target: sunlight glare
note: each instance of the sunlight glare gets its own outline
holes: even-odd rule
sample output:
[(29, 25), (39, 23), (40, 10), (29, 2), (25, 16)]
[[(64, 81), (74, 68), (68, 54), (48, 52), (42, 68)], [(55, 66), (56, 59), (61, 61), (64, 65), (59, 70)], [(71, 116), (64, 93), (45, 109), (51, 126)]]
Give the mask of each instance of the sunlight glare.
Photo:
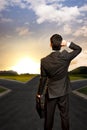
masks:
[(39, 67), (40, 67), (39, 63), (38, 63), (33, 60), (29, 58), (25, 58), (21, 59), (15, 66), (12, 66), (12, 70), (16, 71), (18, 74), (25, 73), (34, 74), (38, 74), (39, 72)]

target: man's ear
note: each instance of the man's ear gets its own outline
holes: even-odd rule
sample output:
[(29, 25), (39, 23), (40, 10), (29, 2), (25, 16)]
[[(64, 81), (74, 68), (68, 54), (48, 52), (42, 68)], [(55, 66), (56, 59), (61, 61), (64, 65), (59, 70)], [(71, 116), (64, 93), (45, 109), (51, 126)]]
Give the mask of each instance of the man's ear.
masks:
[(50, 41), (50, 46), (52, 49), (52, 43)]

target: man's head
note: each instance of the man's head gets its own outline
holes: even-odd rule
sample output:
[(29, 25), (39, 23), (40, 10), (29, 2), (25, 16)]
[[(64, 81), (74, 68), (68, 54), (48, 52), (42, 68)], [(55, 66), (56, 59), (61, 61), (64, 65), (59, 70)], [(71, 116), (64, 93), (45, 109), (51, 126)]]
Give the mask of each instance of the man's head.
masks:
[(60, 36), (62, 35), (57, 34), (53, 34), (55, 35), (52, 35), (50, 39), (51, 45), (53, 50), (60, 50), (61, 48), (62, 39), (64, 39)]

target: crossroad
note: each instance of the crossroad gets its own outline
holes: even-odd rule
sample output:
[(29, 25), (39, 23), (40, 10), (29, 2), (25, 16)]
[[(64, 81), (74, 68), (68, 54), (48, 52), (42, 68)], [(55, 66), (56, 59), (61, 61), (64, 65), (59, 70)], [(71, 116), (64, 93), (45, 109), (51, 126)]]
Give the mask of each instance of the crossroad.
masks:
[[(10, 80), (0, 79), (0, 85), (10, 89), (11, 91), (11, 92), (1, 97), (0, 98), (0, 130), (43, 130), (44, 123), (44, 119), (40, 119), (36, 111), (35, 106), (35, 99), (38, 86), (39, 78), (38, 76), (36, 77), (30, 81), (25, 83), (19, 82), (12, 80)], [(87, 130), (87, 100), (84, 99), (72, 93), (70, 95), (70, 123), (71, 129), (69, 130)], [(58, 109), (56, 108), (55, 116), (54, 121), (54, 126), (53, 130), (61, 130), (60, 116), (59, 113)], [(87, 85), (87, 80), (79, 80), (81, 81), (72, 82), (72, 90), (79, 89), (77, 88), (84, 86), (82, 85)]]

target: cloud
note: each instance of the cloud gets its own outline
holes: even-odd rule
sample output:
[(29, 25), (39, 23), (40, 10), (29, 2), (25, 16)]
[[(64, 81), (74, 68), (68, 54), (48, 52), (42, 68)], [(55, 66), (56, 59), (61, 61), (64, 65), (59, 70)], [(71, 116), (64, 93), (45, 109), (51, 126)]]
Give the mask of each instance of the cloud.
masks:
[(87, 26), (83, 26), (81, 27), (77, 30), (75, 32), (73, 35), (77, 37), (80, 36), (82, 36), (87, 37)]
[[(21, 8), (26, 8), (26, 4), (21, 0), (11, 0), (10, 3), (10, 5), (15, 6), (19, 6)], [(27, 0), (25, 0), (25, 1), (26, 1)]]
[(87, 50), (84, 50), (84, 54), (86, 54), (87, 56)]
[(26, 25), (30, 25), (30, 23), (28, 22), (23, 23)]
[(73, 60), (71, 63), (71, 65), (76, 65), (77, 64), (77, 60)]
[(71, 34), (72, 30), (70, 26), (71, 25), (66, 24), (65, 26), (64, 24), (64, 31), (66, 35)]
[(0, 0), (1, 1), (0, 6), (0, 10), (6, 9), (5, 8), (9, 5), (14, 6), (18, 6), (22, 8), (27, 8), (32, 9), (37, 17), (37, 20), (36, 20), (38, 24), (40, 24), (44, 22), (55, 22), (59, 24), (61, 24), (65, 22), (73, 21), (74, 19), (74, 22), (76, 18), (81, 15), (80, 11), (86, 10), (86, 6), (84, 6), (80, 8), (79, 8), (76, 6), (70, 7), (62, 5), (62, 2), (66, 0), (51, 0), (53, 1), (47, 0), (34, 0), (36, 1), (30, 0), (10, 0), (12, 1), (6, 0)]
[(7, 40), (8, 39), (11, 39), (12, 37), (12, 35), (6, 35)]
[(4, 10), (5, 8), (9, 5), (8, 0), (0, 0), (0, 11)]
[[(19, 6), (21, 8), (26, 8), (26, 3), (21, 0), (0, 0), (0, 11), (6, 10), (8, 6)], [(26, 1), (27, 0), (25, 0), (25, 1)]]
[(69, 70), (71, 70), (80, 66), (87, 66), (87, 61), (86, 63), (87, 59), (87, 50), (85, 50), (81, 52), (80, 55), (77, 56), (71, 63)]
[(1, 18), (0, 23), (3, 23), (12, 22), (13, 20), (9, 18)]
[(87, 10), (87, 5), (84, 5), (80, 7), (76, 6), (72, 6), (74, 7), (70, 6), (71, 7), (67, 6), (63, 5), (62, 2), (67, 0), (51, 0), (53, 1), (47, 0), (38, 0), (34, 1), (30, 0), (25, 0), (29, 5), (30, 9), (32, 9), (35, 13), (37, 17), (36, 21), (37, 21), (38, 24), (40, 24), (44, 22), (54, 22), (60, 25), (61, 25), (68, 22), (73, 22), (73, 21), (78, 23), (82, 23), (84, 21), (81, 18), (81, 16), (85, 15), (84, 12), (85, 11)]
[(82, 12), (87, 11), (87, 5), (85, 5), (79, 8), (79, 9), (81, 12), (84, 11)]
[(29, 34), (29, 29), (25, 27), (19, 27), (16, 29), (16, 33), (17, 32), (19, 36), (25, 36)]
[(46, 0), (47, 3), (59, 2), (66, 1), (64, 0)]
[(59, 7), (58, 9), (55, 5), (54, 7), (54, 4), (49, 4), (51, 5), (46, 4), (46, 1), (44, 0), (43, 0), (42, 4), (40, 1), (40, 3), (38, 2), (37, 4), (33, 2), (31, 2), (31, 5), (32, 9), (35, 13), (37, 17), (37, 23), (41, 24), (42, 23), (46, 21), (49, 22), (55, 22), (61, 24), (65, 22), (72, 21), (76, 19), (80, 14), (79, 10), (77, 6), (71, 7), (64, 6), (60, 6), (60, 4), (58, 4), (58, 8)]
[[(87, 20), (85, 16), (84, 18), (85, 14), (86, 16), (85, 11), (87, 11), (87, 5), (82, 5), (81, 7), (75, 6), (70, 6), (70, 7), (63, 4), (62, 2), (66, 0), (63, 0), (34, 0), (36, 1), (30, 0), (10, 0), (12, 1), (8, 0), (0, 0), (1, 4), (0, 2), (0, 11), (1, 11), (5, 9), (7, 9), (8, 6), (19, 6), (21, 8), (26, 8), (30, 10), (31, 8), (32, 12), (33, 10), (36, 16), (35, 19), (36, 17), (36, 22), (39, 24), (41, 24), (45, 22), (52, 23), (54, 22), (55, 23), (58, 25), (64, 26), (63, 28), (67, 35), (71, 33), (72, 32), (76, 32), (73, 35), (73, 36), (78, 37), (79, 35), (83, 35), (85, 38), (87, 33), (86, 29), (87, 25), (86, 22)], [(29, 31), (28, 29), (22, 28), (23, 29), (18, 29), (19, 35), (24, 35), (28, 33)], [(73, 23), (74, 23), (74, 25), (78, 24), (79, 25), (83, 23), (83, 27), (79, 27), (79, 29), (75, 31), (73, 30), (75, 29), (71, 27), (74, 26), (70, 24)], [(12, 22), (12, 20), (8, 18), (3, 18), (2, 17), (1, 22)]]

